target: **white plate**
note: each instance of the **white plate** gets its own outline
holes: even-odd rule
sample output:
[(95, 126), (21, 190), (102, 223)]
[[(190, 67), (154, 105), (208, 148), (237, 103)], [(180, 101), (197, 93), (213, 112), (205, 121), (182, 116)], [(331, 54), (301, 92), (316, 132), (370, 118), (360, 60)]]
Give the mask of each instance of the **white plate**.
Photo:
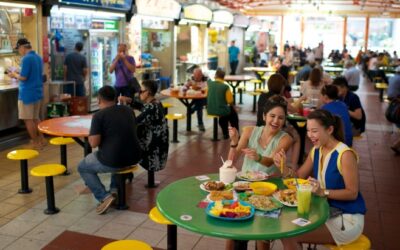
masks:
[[(232, 184), (234, 189), (236, 190), (236, 187), (242, 184), (249, 184), (252, 182), (246, 181), (239, 181), (235, 182)], [(251, 190), (250, 186), (248, 189), (244, 190), (240, 190), (240, 191), (244, 191)]]
[[(204, 191), (208, 192), (215, 191), (213, 190), (208, 190), (205, 188), (205, 184), (211, 181), (207, 181), (200, 184), (200, 189), (202, 189)], [(215, 182), (219, 183), (223, 183), (220, 181), (215, 181)], [(226, 189), (222, 190), (220, 191), (226, 191), (224, 190)], [(218, 190), (214, 190), (216, 191), (218, 191)]]
[[(236, 176), (240, 179), (242, 180), (254, 182), (255, 181), (262, 181), (268, 179), (269, 175), (263, 172), (259, 171), (246, 171), (246, 173), (244, 173), (241, 171), (239, 172), (238, 172)], [(245, 176), (246, 175), (248, 176)]]
[(297, 207), (297, 202), (294, 204), (289, 203), (282, 200), (281, 199), (280, 195), (280, 191), (276, 191), (278, 192), (273, 193), (273, 197), (281, 203), (286, 206), (291, 207)]

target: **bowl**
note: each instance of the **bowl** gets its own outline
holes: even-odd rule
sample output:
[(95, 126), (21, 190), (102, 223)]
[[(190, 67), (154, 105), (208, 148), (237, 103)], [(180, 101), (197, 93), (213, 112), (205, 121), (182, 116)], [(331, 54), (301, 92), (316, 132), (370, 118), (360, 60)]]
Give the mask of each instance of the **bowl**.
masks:
[(253, 190), (254, 194), (267, 196), (272, 194), (273, 193), (277, 190), (277, 186), (275, 184), (268, 182), (254, 182), (250, 184), (250, 188)]
[[(297, 189), (296, 186), (295, 180), (294, 178), (290, 178), (288, 179), (284, 179), (283, 182), (286, 187), (287, 185), (287, 188), (296, 190)], [(299, 184), (308, 184), (309, 182), (308, 180), (304, 179), (297, 178), (298, 185)]]

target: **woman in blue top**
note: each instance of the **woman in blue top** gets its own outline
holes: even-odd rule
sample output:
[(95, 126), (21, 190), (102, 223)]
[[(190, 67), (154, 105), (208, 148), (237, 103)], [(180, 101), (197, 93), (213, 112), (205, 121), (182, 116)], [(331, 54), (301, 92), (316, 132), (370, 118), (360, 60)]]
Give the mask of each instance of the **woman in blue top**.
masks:
[[(327, 197), (331, 210), (341, 211), (343, 215), (337, 216), (331, 216), (323, 226), (311, 232), (296, 237), (281, 239), (285, 250), (292, 249), (299, 249), (300, 243), (329, 244), (344, 245), (356, 240), (362, 233), (364, 225), (364, 216), (366, 209), (364, 201), (359, 191), (358, 166), (358, 157), (355, 152), (342, 142), (343, 138), (342, 126), (339, 117), (332, 115), (329, 111), (323, 110), (317, 110), (309, 114), (307, 120), (307, 134), (314, 146), (302, 167), (297, 172), (298, 177), (303, 178), (309, 177), (310, 182), (313, 187), (313, 194), (322, 197)], [(279, 163), (281, 159), (286, 157), (283, 150), (275, 155), (274, 159), (275, 163)], [(285, 168), (285, 171), (290, 169)]]

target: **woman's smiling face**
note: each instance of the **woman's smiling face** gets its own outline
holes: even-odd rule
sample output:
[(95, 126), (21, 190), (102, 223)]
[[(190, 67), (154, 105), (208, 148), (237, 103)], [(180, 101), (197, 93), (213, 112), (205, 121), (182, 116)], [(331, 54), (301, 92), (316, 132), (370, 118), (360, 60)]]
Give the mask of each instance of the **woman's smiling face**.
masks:
[(264, 118), (266, 123), (266, 126), (271, 129), (271, 131), (280, 131), (285, 123), (285, 112), (283, 108), (278, 106), (274, 108), (273, 108), (265, 114)]
[(333, 127), (332, 126), (328, 128), (328, 129), (324, 127), (315, 119), (311, 119), (307, 120), (307, 135), (315, 147), (320, 147), (326, 144), (328, 141), (333, 131)]

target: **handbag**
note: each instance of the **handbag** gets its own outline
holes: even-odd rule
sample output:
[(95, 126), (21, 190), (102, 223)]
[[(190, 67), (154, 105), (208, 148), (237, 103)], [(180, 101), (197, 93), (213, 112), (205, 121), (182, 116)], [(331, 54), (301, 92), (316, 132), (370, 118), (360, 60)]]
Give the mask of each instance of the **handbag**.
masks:
[(386, 119), (390, 122), (397, 124), (400, 124), (400, 98), (396, 98), (392, 100), (387, 108), (385, 114)]
[(127, 82), (129, 88), (133, 90), (133, 95), (140, 92), (140, 85), (137, 79), (133, 75), (130, 79), (126, 74), (125, 71), (121, 68), (123, 74), (125, 79)]

